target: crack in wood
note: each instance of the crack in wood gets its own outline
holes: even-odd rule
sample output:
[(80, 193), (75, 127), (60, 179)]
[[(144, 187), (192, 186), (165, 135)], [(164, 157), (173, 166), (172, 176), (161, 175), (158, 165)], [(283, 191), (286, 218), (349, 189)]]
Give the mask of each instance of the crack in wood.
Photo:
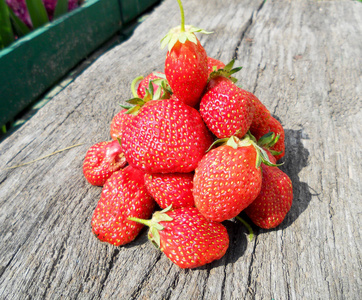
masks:
[(238, 51), (239, 47), (244, 39), (246, 33), (250, 31), (252, 26), (253, 25), (258, 14), (263, 7), (266, 1), (262, 1), (262, 3), (257, 8), (251, 15), (249, 19), (248, 19), (244, 29), (242, 31), (240, 37), (237, 42), (236, 46), (234, 50), (233, 56), (232, 58), (236, 60), (238, 59)]

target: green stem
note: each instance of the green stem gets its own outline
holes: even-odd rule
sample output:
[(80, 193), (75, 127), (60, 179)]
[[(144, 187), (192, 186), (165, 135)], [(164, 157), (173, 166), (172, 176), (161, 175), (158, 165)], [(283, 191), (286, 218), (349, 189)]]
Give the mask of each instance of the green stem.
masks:
[(147, 220), (141, 219), (134, 217), (128, 217), (128, 220), (134, 221), (147, 226), (150, 227), (151, 227), (152, 223), (151, 224), (151, 220)]
[(248, 229), (249, 233), (249, 240), (252, 241), (254, 234), (253, 236), (253, 231), (250, 225), (243, 219), (239, 216), (236, 216), (237, 221), (238, 220)]
[(181, 0), (177, 0), (178, 3), (180, 8), (181, 18), (181, 30), (179, 31), (184, 32), (185, 32), (185, 24), (184, 11)]
[(139, 97), (136, 90), (135, 85), (136, 85), (138, 81), (142, 80), (145, 77), (141, 76), (136, 77), (132, 82), (131, 85), (131, 89), (132, 93), (135, 98), (139, 98)]

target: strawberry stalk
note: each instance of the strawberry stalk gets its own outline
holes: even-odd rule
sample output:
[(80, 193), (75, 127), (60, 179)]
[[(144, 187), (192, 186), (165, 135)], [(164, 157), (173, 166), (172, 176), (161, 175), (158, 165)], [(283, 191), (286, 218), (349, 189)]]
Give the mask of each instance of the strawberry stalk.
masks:
[(251, 242), (254, 236), (253, 231), (250, 225), (243, 219), (239, 216), (234, 217), (239, 221), (246, 227), (249, 232), (249, 239)]
[(159, 248), (160, 248), (160, 238), (159, 231), (164, 229), (164, 227), (158, 222), (165, 221), (171, 221), (174, 219), (169, 216), (165, 213), (171, 210), (172, 206), (170, 205), (165, 209), (161, 211), (158, 211), (154, 213), (151, 220), (147, 220), (141, 219), (134, 217), (128, 217), (129, 220), (134, 221), (149, 227), (150, 228), (149, 230), (148, 237), (151, 242)]
[(180, 31), (183, 32), (185, 32), (185, 24), (184, 11), (183, 6), (181, 0), (177, 0), (178, 3), (180, 8), (181, 20), (181, 27)]

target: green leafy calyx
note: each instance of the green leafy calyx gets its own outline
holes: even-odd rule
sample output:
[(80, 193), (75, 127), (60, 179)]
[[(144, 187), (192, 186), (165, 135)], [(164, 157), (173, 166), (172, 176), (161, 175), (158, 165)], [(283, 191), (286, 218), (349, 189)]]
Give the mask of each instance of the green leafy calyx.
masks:
[(225, 77), (229, 79), (233, 82), (235, 83), (237, 82), (237, 78), (230, 76), (236, 73), (242, 69), (242, 67), (239, 67), (233, 68), (235, 61), (233, 58), (224, 68), (216, 70), (216, 69), (212, 72), (210, 73), (208, 81), (209, 81), (214, 78), (221, 77), (219, 76)]
[(209, 32), (204, 30), (190, 25), (186, 25), (185, 27), (185, 31), (181, 31), (181, 26), (176, 27), (171, 29), (161, 41), (161, 49), (165, 48), (167, 44), (168, 46), (168, 51), (172, 51), (171, 50), (178, 40), (181, 44), (185, 43), (187, 40), (194, 43), (197, 44), (197, 39), (194, 33), (197, 32), (205, 34), (210, 34), (213, 32)]
[(160, 238), (159, 231), (164, 230), (164, 226), (158, 223), (161, 222), (168, 222), (173, 220), (173, 218), (168, 215), (167, 212), (171, 210), (173, 206), (169, 205), (166, 209), (154, 213), (151, 220), (147, 220), (141, 219), (134, 217), (129, 217), (128, 219), (132, 221), (134, 221), (140, 223), (149, 227), (148, 237), (151, 242), (155, 245), (160, 248)]

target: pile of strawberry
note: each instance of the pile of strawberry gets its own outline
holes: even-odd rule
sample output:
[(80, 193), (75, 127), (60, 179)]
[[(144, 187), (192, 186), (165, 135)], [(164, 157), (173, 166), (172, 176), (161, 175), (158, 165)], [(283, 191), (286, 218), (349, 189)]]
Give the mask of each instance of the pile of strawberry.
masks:
[[(110, 132), (112, 140), (93, 145), (87, 152), (83, 167), (84, 174), (89, 183), (103, 187), (100, 199), (92, 217), (92, 230), (99, 240), (118, 246), (126, 244), (135, 239), (144, 225), (149, 226), (148, 238), (163, 251), (170, 260), (182, 268), (195, 268), (220, 258), (224, 255), (229, 245), (228, 233), (221, 221), (239, 217), (242, 210), (260, 228), (274, 228), (281, 223), (290, 209), (293, 197), (291, 179), (277, 167), (276, 161), (285, 155), (284, 129), (255, 95), (235, 85), (236, 79), (231, 76), (241, 68), (233, 68), (233, 61), (227, 65), (208, 56), (194, 33), (208, 33), (200, 29), (184, 25), (182, 3), (178, 0), (181, 11), (181, 26), (171, 30), (162, 41), (162, 45), (168, 45), (164, 73), (152, 73), (145, 77), (136, 78), (132, 83), (132, 90), (135, 97), (127, 101), (131, 106), (123, 108), (112, 120)], [(154, 212), (157, 206), (162, 209)]]

